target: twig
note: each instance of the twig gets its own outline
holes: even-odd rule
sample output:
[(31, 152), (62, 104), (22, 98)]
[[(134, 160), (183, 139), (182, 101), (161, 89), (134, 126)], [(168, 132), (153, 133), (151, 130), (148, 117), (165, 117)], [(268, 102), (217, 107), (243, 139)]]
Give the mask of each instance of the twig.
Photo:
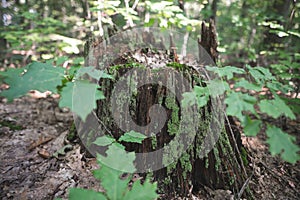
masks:
[(238, 194), (237, 200), (238, 199), (240, 199), (244, 191), (249, 184), (250, 181), (254, 174), (254, 169), (250, 177), (246, 180)]
[(241, 154), (237, 145), (237, 143), (232, 129), (230, 123), (229, 119), (225, 112), (224, 110), (224, 112), (226, 121), (228, 122), (228, 126), (230, 130), (230, 134), (231, 133), (234, 144), (235, 147), (238, 154), (239, 160), (240, 158), (241, 167), (244, 173), (245, 177), (247, 177), (247, 173), (245, 169), (241, 155)]
[(94, 116), (97, 120), (104, 128), (113, 138), (113, 134), (112, 133), (105, 125), (99, 118), (95, 112), (96, 111), (92, 111), (92, 112)]

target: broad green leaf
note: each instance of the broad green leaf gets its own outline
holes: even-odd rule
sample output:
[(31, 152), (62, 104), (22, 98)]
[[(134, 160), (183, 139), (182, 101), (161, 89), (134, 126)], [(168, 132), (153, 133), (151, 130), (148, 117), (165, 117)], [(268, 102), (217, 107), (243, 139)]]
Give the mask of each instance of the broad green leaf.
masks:
[(262, 90), (262, 86), (255, 84), (249, 82), (243, 78), (242, 79), (234, 84), (235, 89), (236, 88), (241, 87), (248, 90), (252, 90), (257, 91), (257, 92)]
[(227, 66), (219, 68), (220, 67), (214, 67), (206, 66), (206, 69), (209, 71), (211, 71), (217, 74), (221, 77), (222, 77), (226, 76), (228, 80), (233, 78), (234, 73), (238, 74), (242, 74), (246, 72), (243, 69), (231, 66)]
[(246, 66), (249, 71), (249, 72), (258, 84), (262, 84), (269, 80), (276, 80), (276, 79), (269, 70), (269, 69), (261, 67), (254, 67), (254, 68), (249, 65), (246, 65)]
[(138, 132), (133, 131), (129, 131), (131, 132), (128, 132), (121, 136), (118, 141), (121, 141), (119, 142), (123, 141), (128, 142), (137, 143), (141, 144), (144, 139), (147, 138), (146, 136)]
[(56, 62), (56, 66), (58, 66), (62, 64), (69, 59), (67, 56), (61, 56), (63, 57), (59, 57)]
[(89, 67), (83, 67), (79, 69), (76, 75), (76, 78), (78, 78), (84, 75), (85, 74), (86, 74), (95, 79), (98, 80), (101, 78), (106, 78), (113, 79), (113, 76), (112, 76), (108, 74), (103, 71), (102, 71), (95, 69), (96, 68), (91, 66)]
[(209, 94), (214, 98), (219, 96), (220, 95), (224, 94), (224, 92), (230, 89), (230, 88), (227, 82), (221, 80), (215, 79), (210, 81), (209, 81), (207, 86), (209, 91)]
[(100, 136), (102, 137), (97, 137), (95, 141), (92, 143), (97, 145), (100, 146), (106, 146), (111, 144), (116, 140), (113, 138), (105, 136)]
[(197, 104), (199, 108), (204, 106), (208, 104), (207, 103), (209, 99), (209, 91), (207, 87), (194, 86), (194, 91), (190, 92), (187, 92), (183, 94), (182, 106), (184, 107), (191, 106)]
[(20, 69), (16, 70), (9, 70), (8, 75), (3, 74), (1, 75), (5, 76), (4, 81), (11, 87), (7, 90), (3, 91), (0, 95), (6, 97), (10, 102), (15, 98), (20, 97), (26, 94), (31, 90), (37, 90), (41, 92), (50, 91), (55, 93), (57, 91), (56, 87), (60, 85), (62, 80), (64, 77), (64, 69), (60, 67), (54, 67), (50, 64), (35, 62), (28, 65), (25, 69), (23, 73), (19, 74), (21, 71)]
[(73, 104), (72, 100), (73, 94), (74, 82), (67, 82), (65, 86), (62, 89), (60, 96), (59, 103), (59, 107), (66, 107), (72, 110), (72, 102)]
[(124, 198), (124, 200), (142, 200), (140, 199), (147, 200), (151, 200), (156, 199), (158, 198), (158, 194), (156, 192), (157, 187), (157, 183), (150, 183), (149, 179), (146, 179), (144, 183), (142, 184), (138, 181), (134, 182), (131, 190), (127, 192)]
[(256, 98), (249, 95), (238, 92), (233, 92), (229, 94), (225, 100), (225, 102), (227, 105), (226, 114), (227, 112), (228, 115), (235, 116), (241, 121), (243, 121), (243, 116), (242, 111), (249, 111), (253, 113), (254, 114), (256, 114), (256, 112), (253, 106), (256, 102)]
[(279, 128), (275, 127), (277, 126), (268, 125), (266, 133), (268, 137), (267, 142), (270, 146), (270, 151), (272, 155), (274, 155), (279, 154), (282, 158), (284, 160), (294, 164), (295, 163), (300, 159), (299, 153), (300, 149), (294, 142), (296, 141), (296, 138), (284, 132)]
[(261, 120), (252, 120), (249, 116), (245, 116), (245, 120), (242, 123), (243, 128), (244, 132), (245, 135), (248, 136), (256, 136), (258, 132), (259, 132), (261, 128), (262, 122)]
[(196, 86), (194, 88), (194, 92), (196, 95), (197, 100), (197, 104), (199, 108), (204, 106), (208, 104), (207, 103), (209, 99), (209, 91), (208, 87), (204, 87)]
[(123, 172), (117, 170), (103, 164), (100, 169), (94, 170), (93, 173), (95, 177), (96, 178), (101, 181), (101, 185), (106, 191), (108, 198), (113, 200), (122, 199), (122, 197), (126, 191), (127, 190), (127, 186), (130, 180), (128, 176), (125, 180), (120, 179), (120, 178), (123, 173)]
[(99, 154), (97, 156), (97, 160), (101, 163), (99, 164), (107, 165), (111, 168), (113, 169), (117, 169), (121, 171), (132, 173), (136, 170), (134, 164), (133, 166), (133, 162), (135, 159), (135, 154), (136, 153), (132, 152), (127, 153), (124, 149), (113, 143), (113, 144), (109, 146), (108, 150), (106, 152), (107, 156), (105, 157)]
[(107, 199), (102, 193), (91, 190), (84, 189), (78, 188), (71, 188), (69, 192), (69, 199), (72, 200), (81, 200), (85, 199), (90, 200), (105, 200)]
[(276, 95), (273, 96), (276, 97), (272, 100), (263, 100), (258, 104), (260, 108), (261, 111), (267, 114), (272, 117), (277, 118), (282, 115), (286, 115), (285, 116), (290, 118), (291, 119), (296, 119), (295, 115), (294, 114), (291, 110), (285, 103), (281, 98)]
[(86, 117), (97, 107), (96, 100), (103, 99), (106, 97), (103, 94), (103, 92), (98, 90), (99, 86), (97, 84), (82, 80), (76, 80), (73, 86), (73, 96), (72, 101), (73, 101), (72, 105), (71, 110), (81, 117), (81, 119), (85, 121)]
[(293, 90), (293, 88), (292, 87), (288, 85), (284, 85), (281, 83), (277, 81), (271, 81), (273, 82), (269, 82), (265, 85), (269, 88), (275, 91), (282, 91), (284, 93), (288, 93), (288, 92)]

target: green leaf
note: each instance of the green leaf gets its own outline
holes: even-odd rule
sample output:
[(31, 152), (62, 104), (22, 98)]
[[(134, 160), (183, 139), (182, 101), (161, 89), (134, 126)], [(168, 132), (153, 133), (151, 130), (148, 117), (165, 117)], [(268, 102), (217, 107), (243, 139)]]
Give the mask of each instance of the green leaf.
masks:
[(61, 56), (63, 57), (59, 57), (56, 62), (56, 66), (58, 66), (62, 64), (69, 59), (67, 56)]
[(146, 179), (144, 183), (142, 185), (139, 180), (133, 183), (132, 188), (129, 192), (127, 192), (124, 198), (124, 199), (137, 200), (143, 199), (144, 200), (151, 200), (156, 199), (158, 198), (158, 194), (156, 192), (157, 187), (157, 183), (150, 183), (149, 179)]
[(137, 143), (141, 144), (144, 139), (147, 138), (146, 136), (138, 132), (133, 131), (129, 131), (131, 132), (128, 132), (121, 136), (118, 141), (121, 141), (119, 142), (123, 141), (128, 142)]
[(292, 87), (288, 85), (284, 85), (281, 83), (277, 81), (271, 81), (273, 82), (269, 82), (265, 85), (272, 90), (277, 91), (282, 91), (284, 93), (288, 93), (288, 92), (293, 90), (293, 88)]
[(272, 117), (277, 118), (282, 115), (286, 115), (285, 116), (290, 118), (291, 119), (296, 119), (295, 115), (294, 114), (291, 110), (280, 97), (274, 94), (274, 97), (276, 97), (272, 100), (263, 100), (258, 104), (260, 108), (261, 112), (263, 112), (267, 114)]
[(76, 75), (76, 78), (78, 78), (84, 75), (85, 74), (86, 74), (95, 79), (98, 80), (101, 78), (104, 78), (113, 79), (113, 76), (112, 76), (108, 74), (103, 71), (102, 71), (95, 69), (96, 68), (91, 66), (89, 67), (84, 67), (80, 68)]
[[(123, 172), (117, 170), (109, 167), (105, 165), (101, 165), (101, 168), (93, 171), (94, 176), (99, 180), (106, 191), (108, 198), (113, 200), (122, 199), (123, 194), (127, 191), (127, 186), (130, 180), (128, 176), (126, 179), (122, 180), (120, 178), (123, 173)], [(87, 198), (82, 198), (85, 199)]]
[(246, 66), (249, 71), (249, 72), (258, 84), (262, 84), (269, 80), (276, 80), (276, 79), (269, 70), (269, 69), (261, 67), (256, 67), (252, 68), (250, 65), (246, 65)]
[(124, 149), (119, 147), (119, 146), (114, 143), (113, 144), (109, 146), (108, 150), (106, 152), (107, 156), (105, 157), (99, 154), (97, 155), (97, 159), (100, 163), (101, 164), (106, 165), (110, 165), (108, 166), (114, 169), (117, 169), (121, 171), (132, 173), (136, 170), (133, 164), (133, 162), (135, 159), (135, 154), (136, 153), (132, 152), (127, 153)]
[(63, 108), (64, 107), (70, 108), (72, 111), (72, 102), (73, 104), (72, 100), (73, 96), (74, 82), (67, 82), (65, 86), (62, 89), (60, 96), (59, 103), (59, 107)]
[(195, 86), (193, 91), (191, 92), (185, 92), (183, 95), (182, 106), (184, 107), (191, 106), (197, 104), (199, 108), (204, 106), (208, 104), (207, 103), (209, 99), (209, 92), (208, 87)]
[(242, 79), (234, 84), (235, 89), (236, 88), (241, 87), (248, 90), (252, 90), (257, 91), (257, 92), (262, 90), (262, 86), (255, 84), (249, 82), (243, 78)]
[(284, 132), (279, 128), (275, 127), (277, 126), (268, 125), (266, 133), (268, 137), (267, 142), (270, 146), (270, 151), (272, 155), (280, 154), (283, 160), (287, 161), (294, 164), (295, 163), (299, 160), (300, 160), (300, 157), (298, 153), (300, 149), (297, 145), (293, 144), (296, 140), (296, 138)]
[(256, 98), (249, 95), (238, 92), (232, 92), (226, 97), (225, 102), (228, 106), (227, 107), (226, 112), (228, 115), (235, 116), (241, 121), (243, 121), (243, 116), (242, 111), (250, 111), (254, 114), (256, 114), (256, 112), (253, 106), (255, 104), (256, 100)]
[(7, 101), (11, 101), (15, 98), (20, 97), (26, 94), (31, 90), (37, 90), (41, 92), (50, 91), (55, 93), (57, 90), (57, 86), (61, 84), (61, 81), (64, 77), (64, 69), (60, 67), (54, 67), (50, 64), (35, 62), (30, 64), (25, 68), (23, 73), (20, 74), (21, 70), (20, 69), (16, 70), (9, 70), (7, 74), (4, 73), (0, 75), (5, 76), (4, 81), (11, 87), (7, 90), (3, 91), (0, 95), (5, 97), (9, 100)]
[(85, 121), (86, 117), (93, 111), (93, 109), (97, 108), (96, 100), (103, 99), (106, 97), (103, 94), (103, 92), (98, 90), (99, 86), (97, 84), (82, 80), (76, 80), (74, 84), (72, 100), (73, 101), (72, 105), (71, 110), (81, 117), (81, 119)]
[(71, 188), (69, 192), (69, 199), (72, 200), (81, 200), (85, 199), (90, 200), (106, 200), (107, 198), (101, 193), (91, 190), (84, 189), (78, 188)]
[(116, 139), (106, 136), (100, 136), (102, 137), (97, 137), (95, 141), (92, 143), (97, 145), (100, 146), (106, 146), (111, 144), (116, 141), (114, 140)]
[(208, 87), (204, 87), (196, 86), (194, 88), (194, 92), (196, 95), (197, 100), (197, 104), (199, 108), (204, 106), (208, 104), (207, 103), (209, 99), (209, 91)]
[(227, 80), (232, 79), (234, 73), (239, 74), (243, 74), (246, 72), (243, 69), (231, 66), (227, 66), (219, 68), (220, 67), (214, 67), (206, 66), (206, 69), (209, 71), (211, 71), (217, 74), (221, 77), (227, 76)]
[(105, 189), (109, 199), (120, 199), (124, 195), (127, 188), (127, 185), (130, 179), (128, 176), (127, 179), (123, 180), (120, 179), (121, 174), (125, 171), (125, 172), (134, 173), (135, 169), (133, 162), (135, 159), (135, 154), (132, 152), (128, 153), (122, 148), (114, 144), (112, 144), (106, 152), (107, 156), (105, 157), (99, 154), (97, 155), (97, 159), (101, 167), (100, 169), (93, 171), (94, 176), (101, 181), (101, 184)]
[(219, 96), (220, 95), (224, 94), (224, 92), (230, 89), (230, 88), (227, 82), (221, 80), (215, 79), (213, 80), (209, 80), (207, 88), (208, 86), (209, 93), (213, 98), (214, 96), (214, 98)]
[(259, 132), (261, 128), (262, 122), (261, 120), (252, 120), (249, 116), (245, 116), (245, 120), (243, 120), (242, 124), (244, 132), (245, 135), (248, 136), (256, 136), (258, 132)]

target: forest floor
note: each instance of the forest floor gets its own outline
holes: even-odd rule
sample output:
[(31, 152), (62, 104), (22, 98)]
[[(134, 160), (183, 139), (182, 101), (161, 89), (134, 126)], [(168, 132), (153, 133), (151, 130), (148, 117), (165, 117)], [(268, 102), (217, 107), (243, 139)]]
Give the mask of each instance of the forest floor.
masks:
[[(74, 187), (89, 188), (101, 191), (99, 183), (92, 175), (91, 170), (98, 168), (95, 158), (89, 158), (80, 145), (78, 139), (72, 142), (68, 140), (71, 125), (73, 121), (73, 117), (71, 112), (57, 108), (57, 99), (49, 98), (40, 99), (28, 97), (17, 99), (12, 103), (8, 104), (4, 99), (0, 99), (0, 199), (33, 199), (37, 200), (42, 199), (52, 199), (56, 197), (67, 198), (69, 188)], [(255, 199), (300, 199), (300, 167), (299, 162), (295, 165), (288, 164), (277, 157), (271, 156), (265, 143), (265, 135), (261, 134), (258, 137), (250, 138), (243, 137), (243, 142), (246, 149), (249, 154), (249, 185)], [(231, 191), (219, 190), (214, 191), (207, 188), (194, 195), (192, 199), (233, 199)], [(288, 132), (296, 136), (298, 145), (300, 140), (300, 118), (296, 121), (287, 122)]]

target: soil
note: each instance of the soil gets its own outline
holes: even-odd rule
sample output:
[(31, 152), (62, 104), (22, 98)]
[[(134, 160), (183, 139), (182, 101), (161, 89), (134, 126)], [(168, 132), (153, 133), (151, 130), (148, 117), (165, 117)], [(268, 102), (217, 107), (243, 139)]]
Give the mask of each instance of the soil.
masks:
[[(59, 109), (57, 105), (57, 99), (53, 98), (40, 98), (25, 97), (15, 100), (11, 103), (6, 103), (5, 99), (0, 99), (0, 187), (0, 199), (33, 199), (37, 200), (42, 199), (67, 198), (69, 188), (74, 187), (87, 188), (102, 191), (100, 184), (92, 175), (91, 170), (99, 167), (96, 162), (95, 158), (89, 158), (80, 143), (79, 139), (69, 138), (72, 133), (71, 127), (73, 120), (72, 114), (67, 110)], [(281, 160), (280, 158), (271, 156), (265, 143), (265, 135), (261, 134), (257, 137), (249, 138), (243, 137), (243, 143), (249, 156), (249, 164), (248, 169), (249, 181), (244, 185), (248, 185), (252, 191), (254, 199), (300, 199), (300, 167), (299, 163), (292, 165)], [(233, 199), (233, 195), (231, 191), (225, 190), (214, 190), (206, 187), (197, 194), (192, 194), (188, 199)], [(288, 128), (287, 132), (296, 136), (299, 145), (300, 137), (300, 122), (299, 117), (297, 121), (288, 122)], [(251, 197), (243, 197), (249, 199)]]

